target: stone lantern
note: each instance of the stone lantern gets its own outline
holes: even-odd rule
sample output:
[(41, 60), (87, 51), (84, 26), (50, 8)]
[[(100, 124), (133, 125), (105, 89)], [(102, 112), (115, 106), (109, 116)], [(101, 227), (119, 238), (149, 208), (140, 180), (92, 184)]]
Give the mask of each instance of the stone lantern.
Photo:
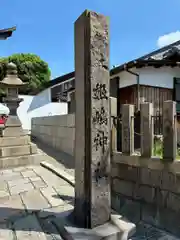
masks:
[[(23, 135), (23, 131), (21, 125), (21, 123), (18, 116), (17, 115), (17, 109), (19, 105), (20, 102), (24, 100), (18, 97), (18, 89), (21, 88), (27, 84), (28, 83), (23, 83), (21, 79), (19, 78), (18, 77), (17, 72), (17, 68), (15, 64), (13, 63), (8, 63), (7, 67), (7, 71), (6, 76), (0, 83), (0, 85), (4, 88), (6, 93), (6, 97), (4, 99), (3, 97), (3, 102), (6, 104), (9, 109), (9, 116), (7, 121), (6, 121), (3, 137), (6, 131), (11, 133), (12, 131), (12, 135), (15, 136), (19, 135)], [(7, 130), (8, 126), (11, 130)]]

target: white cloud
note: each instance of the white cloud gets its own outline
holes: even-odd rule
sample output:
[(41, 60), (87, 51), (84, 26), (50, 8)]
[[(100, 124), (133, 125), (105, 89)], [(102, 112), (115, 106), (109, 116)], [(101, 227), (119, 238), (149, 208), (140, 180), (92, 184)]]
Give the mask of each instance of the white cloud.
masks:
[(180, 40), (180, 31), (175, 31), (177, 32), (172, 32), (168, 34), (166, 34), (162, 36), (159, 37), (157, 41), (158, 48), (159, 46), (160, 48), (170, 44), (179, 40)]

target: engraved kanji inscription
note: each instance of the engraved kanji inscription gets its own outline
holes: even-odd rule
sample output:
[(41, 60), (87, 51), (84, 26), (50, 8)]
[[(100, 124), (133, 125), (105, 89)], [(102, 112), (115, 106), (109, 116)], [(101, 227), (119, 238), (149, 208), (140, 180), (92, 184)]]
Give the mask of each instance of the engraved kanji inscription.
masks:
[(107, 142), (108, 138), (107, 135), (106, 137), (104, 131), (98, 130), (98, 131), (95, 138), (94, 137), (95, 148), (97, 152), (100, 146), (101, 149), (102, 147), (102, 149), (103, 154), (105, 150), (105, 146), (107, 146)]
[(95, 88), (93, 88), (93, 98), (99, 100), (105, 99), (107, 100), (108, 98), (107, 93), (106, 84), (103, 84), (97, 83)]
[(99, 183), (100, 179), (105, 178), (109, 177), (108, 176), (107, 169), (105, 162), (104, 161), (102, 162), (98, 162), (96, 168), (94, 172), (95, 176), (96, 183)]
[(95, 112), (95, 116), (93, 118), (93, 123), (96, 123), (102, 125), (103, 124), (107, 125), (108, 121), (107, 114), (104, 107), (101, 107), (100, 111), (96, 110)]

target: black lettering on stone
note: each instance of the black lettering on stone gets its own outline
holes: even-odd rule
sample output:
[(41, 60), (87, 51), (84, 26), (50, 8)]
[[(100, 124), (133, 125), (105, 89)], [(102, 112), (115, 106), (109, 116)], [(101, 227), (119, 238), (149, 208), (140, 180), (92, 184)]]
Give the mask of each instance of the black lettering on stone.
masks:
[(108, 121), (106, 112), (105, 111), (104, 107), (101, 107), (100, 111), (97, 111), (96, 109), (95, 116), (93, 118), (93, 123), (96, 123), (102, 125), (103, 124), (107, 125)]
[(108, 99), (107, 95), (106, 84), (103, 84), (97, 83), (95, 88), (93, 88), (93, 98), (98, 100), (105, 99), (107, 100)]
[(103, 148), (102, 149), (103, 154), (105, 151), (105, 146), (107, 146), (107, 142), (108, 138), (107, 135), (106, 137), (104, 131), (98, 130), (98, 134), (97, 132), (95, 139), (94, 137), (94, 141), (96, 150), (97, 152), (99, 148)]

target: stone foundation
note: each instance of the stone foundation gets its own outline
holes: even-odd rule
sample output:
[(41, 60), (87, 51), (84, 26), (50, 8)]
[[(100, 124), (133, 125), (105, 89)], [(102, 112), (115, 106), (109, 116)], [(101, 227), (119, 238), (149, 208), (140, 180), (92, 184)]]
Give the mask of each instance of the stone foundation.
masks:
[(157, 226), (158, 228), (162, 228), (180, 237), (180, 226), (179, 224), (180, 212), (180, 161), (176, 161), (172, 163), (163, 164), (160, 159), (156, 159), (150, 158), (144, 159), (140, 157), (132, 156), (123, 156), (119, 153), (114, 153), (112, 164), (112, 207), (122, 215), (127, 217), (131, 222), (137, 223), (142, 220), (147, 223)]

